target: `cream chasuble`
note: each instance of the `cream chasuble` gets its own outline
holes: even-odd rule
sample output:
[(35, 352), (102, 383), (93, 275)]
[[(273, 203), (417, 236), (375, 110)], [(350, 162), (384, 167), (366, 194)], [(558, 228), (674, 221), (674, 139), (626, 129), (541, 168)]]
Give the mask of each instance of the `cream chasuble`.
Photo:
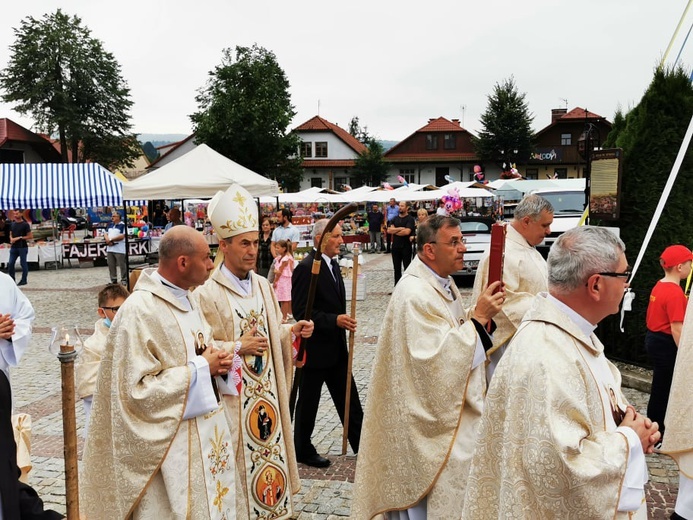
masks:
[[(506, 237), (503, 276), (503, 280), (506, 299), (501, 310), (494, 318), (497, 327), (493, 335), (493, 347), (487, 353), (491, 362), (489, 373), (489, 380), (509, 341), (516, 331), (525, 314), (530, 307), (535, 295), (548, 290), (548, 277), (546, 261), (536, 249), (528, 244), (524, 237), (510, 225), (508, 225)], [(471, 301), (475, 302), (488, 285), (488, 272), (489, 252), (482, 256), (477, 269)]]
[[(616, 428), (627, 403), (620, 390), (620, 373), (603, 355), (603, 346), (594, 334), (588, 335), (544, 293), (537, 297), (499, 364), (489, 387), (469, 477), (463, 517), (471, 520), (504, 518), (577, 519), (647, 518), (643, 487), (647, 474), (642, 451), (637, 434), (628, 428)], [(639, 510), (633, 512), (618, 511), (623, 506)]]
[(464, 488), (483, 403), (485, 383), (483, 350), (478, 351), (476, 330), (472, 322), (465, 320), (466, 311), (461, 308), (459, 292), (454, 284), (446, 291), (431, 270), (416, 257), (395, 288), (384, 318), (375, 358), (363, 425), (352, 503), (351, 518), (360, 520), (380, 517), (381, 513), (410, 509), (426, 497), (427, 519), (446, 519), (459, 517), (464, 499)]
[(196, 308), (184, 304), (148, 270), (143, 273), (134, 292), (120, 309), (112, 326), (99, 372), (89, 435), (83, 457), (84, 469), (80, 484), (82, 513), (88, 518), (150, 518), (235, 519), (235, 506), (232, 440), (223, 408), (216, 403), (210, 381), (208, 365), (195, 354), (195, 349), (211, 341), (211, 331)]
[(262, 520), (291, 518), (293, 514), (292, 495), (301, 488), (296, 464), (288, 402), (292, 369), (291, 325), (281, 325), (281, 312), (273, 291), (265, 279), (250, 272), (250, 292), (246, 294), (229, 272), (221, 265), (213, 273), (209, 280), (194, 293), (207, 320), (212, 327), (216, 344), (234, 352), (234, 343), (257, 325), (257, 333), (269, 338), (270, 347), (263, 356), (244, 356), (241, 361), (242, 385), (241, 395), (224, 395), (228, 419), (235, 439), (237, 475), (237, 517)]
[(661, 451), (672, 457), (678, 464), (680, 475), (679, 495), (677, 499), (676, 510), (681, 516), (693, 518), (693, 398), (693, 379), (690, 374), (693, 369), (693, 309), (689, 299), (678, 349), (665, 421), (666, 430)]

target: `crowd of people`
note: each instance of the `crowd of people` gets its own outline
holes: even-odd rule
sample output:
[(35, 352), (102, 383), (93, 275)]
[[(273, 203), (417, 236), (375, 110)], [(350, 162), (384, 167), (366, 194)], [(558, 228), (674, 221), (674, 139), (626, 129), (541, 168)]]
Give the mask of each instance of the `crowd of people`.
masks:
[[(425, 209), (412, 217), (408, 203), (392, 199), (383, 211), (375, 204), (368, 213), (372, 250), (382, 250), (381, 237), (392, 257), (395, 286), (383, 318), (365, 407), (348, 368), (347, 332), (356, 333), (359, 322), (347, 312), (344, 281), (336, 260), (343, 242), (342, 227), (321, 219), (312, 226), (313, 248), (299, 263), (292, 256), (300, 238), (289, 210), (279, 210), (274, 232), (246, 189), (234, 186), (212, 198), (206, 214), (220, 242), (214, 263), (204, 236), (189, 226), (172, 225), (160, 241), (158, 266), (143, 271), (131, 295), (118, 281), (115, 256), (110, 281), (98, 296), (95, 334), (87, 340), (77, 368), (77, 392), (84, 403), (87, 425), (80, 480), (81, 504), (85, 518), (291, 518), (295, 515), (294, 496), (301, 487), (297, 463), (324, 469), (332, 462), (317, 450), (312, 439), (324, 384), (342, 421), (349, 400), (348, 441), (357, 460), (351, 515), (353, 519), (498, 518), (646, 518), (645, 485), (649, 478), (644, 456), (659, 449), (677, 459), (681, 475), (675, 518), (693, 518), (693, 456), (689, 371), (693, 346), (693, 324), (680, 283), (690, 273), (693, 253), (682, 245), (671, 246), (660, 255), (664, 276), (653, 290), (648, 311), (646, 345), (655, 369), (648, 417), (640, 413), (624, 398), (619, 371), (607, 360), (594, 328), (607, 316), (617, 313), (631, 274), (624, 243), (606, 228), (582, 226), (561, 234), (545, 260), (534, 248), (550, 233), (554, 207), (539, 195), (525, 196), (505, 230), (503, 279), (488, 283), (489, 253), (480, 260), (470, 306), (466, 308), (451, 275), (462, 269), (466, 247), (459, 222), (442, 207), (430, 216)], [(16, 449), (8, 439), (9, 367), (16, 366), (27, 347), (33, 311), (14, 281), (1, 274), (0, 285), (11, 289), (12, 301), (0, 298), (0, 441), (6, 444), (0, 490), (4, 519), (26, 505), (42, 510), (39, 498), (17, 478)], [(122, 233), (115, 216), (108, 246), (116, 246)], [(299, 397), (292, 411), (292, 389)]]

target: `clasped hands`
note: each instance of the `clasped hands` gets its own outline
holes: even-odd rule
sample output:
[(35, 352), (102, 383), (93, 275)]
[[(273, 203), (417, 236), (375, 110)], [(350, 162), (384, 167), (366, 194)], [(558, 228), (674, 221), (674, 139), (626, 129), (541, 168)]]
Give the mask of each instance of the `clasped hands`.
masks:
[(644, 454), (652, 454), (654, 451), (654, 445), (660, 440), (661, 436), (658, 423), (652, 421), (647, 417), (637, 412), (633, 406), (628, 404), (624, 418), (619, 426), (627, 426), (634, 430), (640, 439)]
[(0, 314), (0, 339), (10, 340), (14, 334), (15, 328), (15, 324), (10, 314)]
[(204, 357), (208, 363), (211, 376), (222, 376), (228, 373), (233, 363), (233, 354), (225, 350), (216, 348), (209, 344), (202, 352), (200, 355)]

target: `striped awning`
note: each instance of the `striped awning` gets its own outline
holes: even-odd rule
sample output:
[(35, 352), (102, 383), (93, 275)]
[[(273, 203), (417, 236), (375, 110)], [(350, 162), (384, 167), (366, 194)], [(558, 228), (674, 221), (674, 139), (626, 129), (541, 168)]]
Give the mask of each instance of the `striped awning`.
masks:
[(22, 208), (26, 209), (112, 206), (119, 206), (123, 205), (122, 192), (122, 183), (108, 170), (96, 163), (62, 164), (37, 163), (39, 164), (0, 164), (0, 209)]

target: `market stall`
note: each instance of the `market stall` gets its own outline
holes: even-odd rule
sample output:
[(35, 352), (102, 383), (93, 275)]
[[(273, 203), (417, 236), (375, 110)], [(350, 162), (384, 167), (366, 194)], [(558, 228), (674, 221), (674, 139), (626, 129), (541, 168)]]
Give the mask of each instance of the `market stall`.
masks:
[[(0, 164), (0, 210), (28, 209), (84, 208), (102, 206), (119, 206), (123, 205), (122, 182), (106, 169), (96, 163), (58, 164), (45, 163), (33, 164)], [(63, 237), (58, 235), (56, 227), (53, 227), (52, 236), (46, 238), (45, 242), (34, 242), (29, 250), (30, 258), (35, 258), (40, 265), (59, 259), (60, 249), (55, 244)], [(74, 235), (67, 238), (74, 240)]]

